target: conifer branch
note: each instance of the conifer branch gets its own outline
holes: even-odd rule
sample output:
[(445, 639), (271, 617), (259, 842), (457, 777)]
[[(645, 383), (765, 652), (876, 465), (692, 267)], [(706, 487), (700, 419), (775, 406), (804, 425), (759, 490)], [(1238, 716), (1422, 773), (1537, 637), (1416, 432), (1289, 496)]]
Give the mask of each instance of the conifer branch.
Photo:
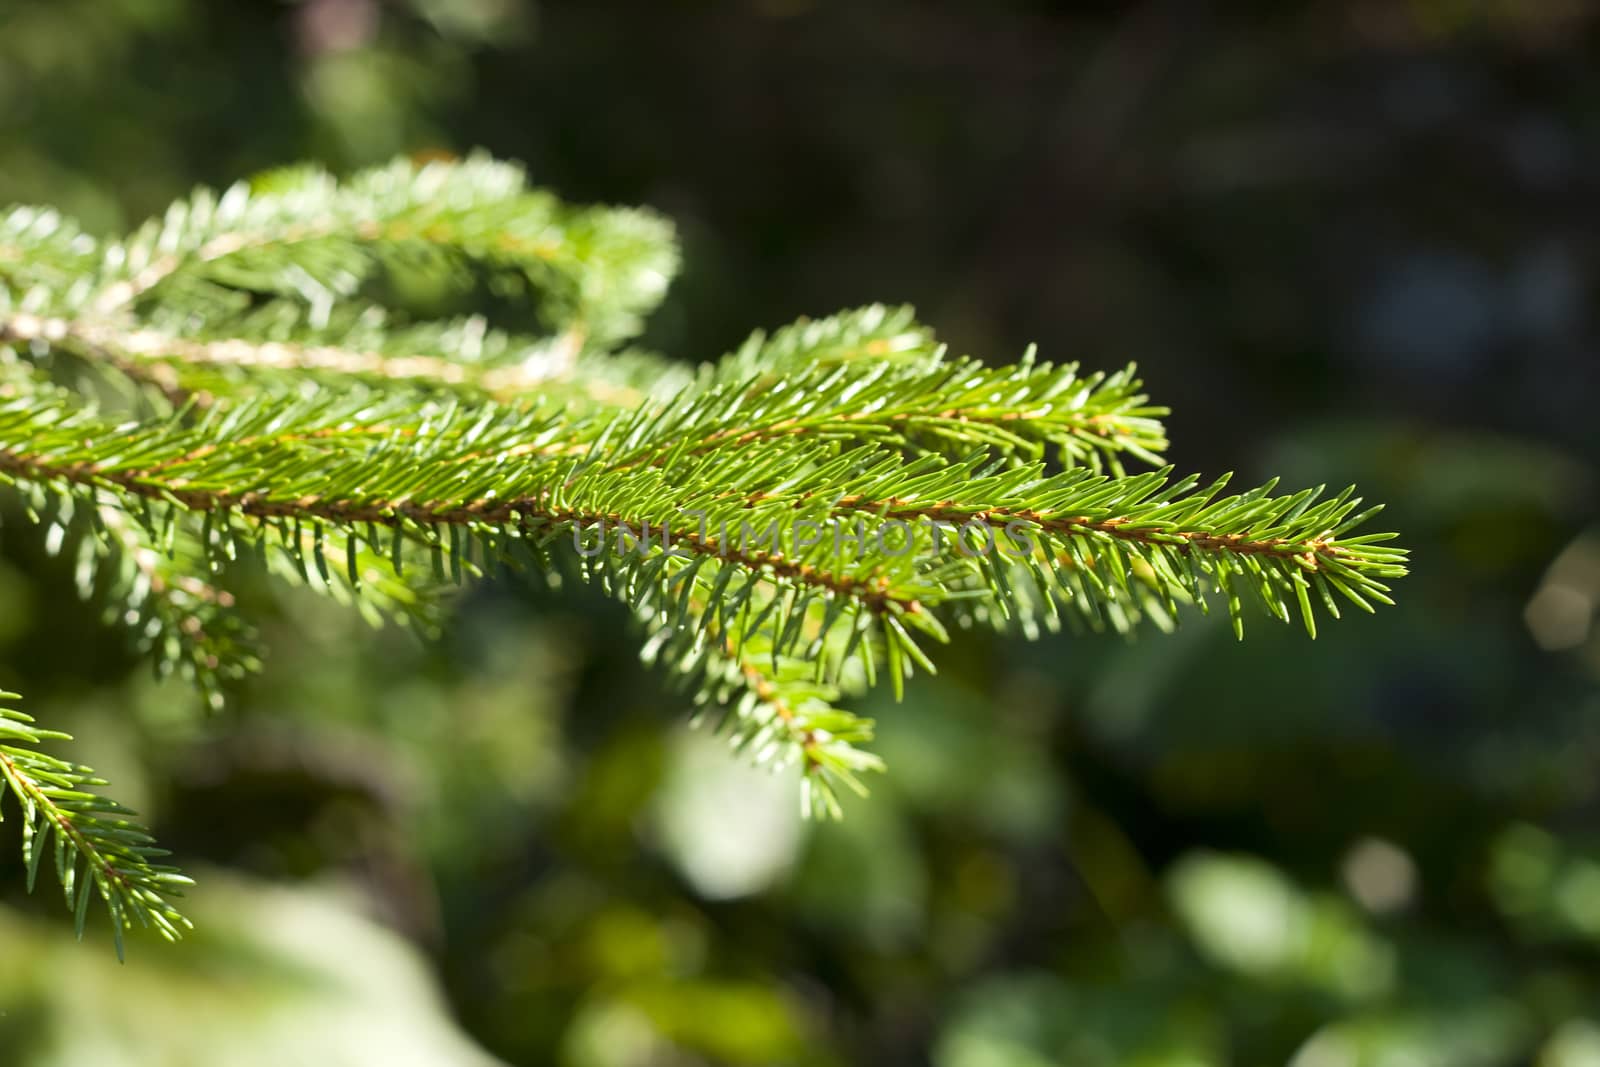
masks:
[[(1025, 357), (1006, 367), (950, 356), (908, 308), (871, 306), (754, 335), (734, 353), (696, 367), (618, 348), (661, 296), (677, 258), (668, 225), (648, 212), (571, 208), (528, 186), (520, 169), (476, 158), (419, 167), (402, 162), (339, 182), (316, 168), (283, 171), (219, 194), (201, 190), (123, 241), (96, 241), (49, 211), (21, 208), (0, 217), (0, 481), (20, 493), (53, 550), (81, 529), (80, 577), (165, 665), (193, 677), (210, 699), (256, 661), (224, 585), (232, 567), (250, 565), (353, 605), (369, 617), (434, 627), (442, 590), (502, 567), (582, 576), (630, 605), (644, 633), (645, 657), (666, 667), (758, 762), (800, 767), (808, 812), (836, 816), (839, 791), (881, 764), (866, 751), (873, 724), (838, 706), (887, 678), (897, 694), (953, 623), (1037, 632), (1062, 625), (1128, 632), (1145, 621), (1166, 629), (1218, 599), (1241, 635), (1246, 601), (1315, 635), (1317, 611), (1389, 603), (1389, 581), (1404, 574), (1405, 552), (1359, 529), (1373, 514), (1349, 491), (1276, 494), (1274, 483), (1224, 496), (1225, 480), (1173, 479), (1165, 431), (1132, 368), (1105, 375)], [(478, 280), (531, 302), (537, 326), (501, 331), (481, 317), (419, 320), (392, 283), (410, 273), (455, 286)], [(161, 392), (173, 410), (124, 424), (48, 384), (57, 353)]]
[[(842, 814), (837, 795), (840, 784), (864, 796), (861, 773), (884, 770), (881, 759), (857, 747), (873, 739), (873, 723), (835, 706), (846, 688), (860, 692), (859, 678), (841, 679), (838, 667), (852, 663), (850, 639), (835, 640), (826, 648), (820, 637), (828, 631), (827, 607), (805, 613), (798, 632), (808, 644), (800, 655), (779, 652), (782, 625), (770, 614), (782, 592), (765, 583), (755, 582), (738, 611), (717, 610), (715, 587), (695, 588), (678, 610), (687, 626), (662, 626), (661, 611), (647, 600), (639, 612), (652, 636), (644, 651), (645, 662), (666, 662), (696, 694), (697, 716), (715, 718), (715, 727), (758, 764), (778, 769), (797, 764), (802, 768), (802, 809), (813, 817), (837, 818)], [(860, 616), (849, 628), (857, 640), (865, 633)], [(871, 672), (871, 659), (862, 661)]]
[(225, 701), (224, 686), (261, 665), (252, 629), (237, 613), (234, 595), (208, 578), (212, 566), (188, 529), (176, 524), (169, 530), (165, 546), (118, 507), (103, 503), (94, 508), (91, 520), (96, 530), (78, 540), (78, 586), (86, 598), (98, 594), (107, 605), (108, 621), (119, 622), (134, 634), (140, 650), (151, 655), (160, 676), (175, 671), (197, 689), (209, 707), (220, 709)]
[[(1194, 478), (1172, 484), (1166, 471), (1119, 479), (1078, 468), (1050, 476), (1035, 464), (985, 474), (977, 456), (954, 465), (929, 454), (907, 466), (895, 453), (869, 447), (838, 450), (823, 442), (726, 443), (703, 454), (674, 430), (648, 447), (667, 458), (651, 468), (613, 462), (601, 446), (610, 433), (644, 443), (636, 422), (606, 421), (588, 453), (538, 457), (521, 435), (548, 442), (560, 420), (530, 427), (524, 412), (498, 421), (490, 410), (463, 429), (461, 413), (430, 412), (406, 435), (391, 428), (375, 442), (340, 430), (338, 411), (316, 410), (297, 423), (276, 412), (273, 435), (218, 434), (214, 426), (168, 426), (122, 435), (123, 458), (106, 463), (94, 443), (115, 431), (69, 411), (50, 416), (36, 403), (0, 405), (0, 473), (25, 482), (103, 490), (211, 516), (228, 531), (242, 522), (275, 526), (325, 524), (356, 536), (364, 525), (437, 548), (442, 526), (549, 534), (612, 530), (648, 546), (650, 529), (691, 556), (710, 557), (776, 582), (841, 597), (902, 624), (981, 580), (1002, 612), (1019, 605), (1005, 574), (1013, 561), (1046, 562), (1061, 576), (1044, 589), (1076, 601), (1087, 580), (1107, 602), (1133, 597), (1130, 574), (1169, 603), (1177, 595), (1203, 601), (1207, 582), (1226, 596), (1235, 627), (1243, 627), (1234, 576), (1251, 585), (1266, 610), (1282, 619), (1297, 601), (1308, 629), (1315, 630), (1307, 591), (1340, 594), (1361, 606), (1388, 599), (1383, 579), (1403, 573), (1402, 555), (1372, 538), (1340, 539), (1364, 518), (1348, 492), (1317, 505), (1315, 490), (1274, 498), (1270, 486), (1218, 499), (1223, 481), (1197, 492)], [(787, 554), (778, 544), (802, 522), (818, 528), (848, 514), (901, 524), (908, 542), (904, 553), (858, 534), (853, 559), (818, 537), (803, 552), (793, 536)], [(941, 531), (976, 525), (986, 532), (984, 551), (942, 546)], [(767, 533), (768, 551), (747, 548), (745, 530)], [(989, 545), (998, 529), (1019, 544)], [(1028, 537), (1048, 551), (1021, 548)], [(701, 515), (699, 530), (682, 518)]]
[(1122, 472), (1121, 453), (1158, 466), (1167, 443), (1159, 418), (1167, 409), (1149, 406), (1131, 367), (1115, 374), (1080, 377), (1076, 366), (1036, 362), (1031, 352), (1017, 365), (992, 369), (969, 359), (947, 360), (940, 351), (914, 362), (882, 361), (799, 368), (781, 375), (774, 371), (732, 379), (719, 367), (723, 383), (690, 395), (663, 417), (663, 424), (696, 433), (696, 451), (797, 437), (894, 446), (915, 453), (963, 454), (981, 446), (1022, 460), (1039, 459), (1050, 446), (1061, 464)]
[(668, 223), (648, 212), (630, 209), (570, 209), (545, 192), (528, 188), (521, 168), (480, 157), (414, 166), (404, 161), (363, 173), (342, 184), (319, 167), (290, 168), (216, 194), (202, 188), (107, 253), (116, 276), (96, 294), (91, 307), (102, 316), (121, 310), (185, 273), (214, 284), (298, 297), (313, 303), (353, 295), (389, 257), (430, 248), (467, 260), (515, 269), (541, 285), (558, 330), (580, 322), (587, 338), (610, 340), (633, 333), (641, 315), (657, 302), (677, 264)]
[(54, 864), (68, 908), (74, 911), (77, 935), (82, 938), (91, 891), (97, 892), (110, 913), (119, 959), (123, 953), (123, 931), (137, 923), (175, 941), (191, 926), (169, 901), (192, 881), (158, 860), (166, 855), (142, 827), (126, 818), (134, 812), (91, 790), (106, 784), (89, 768), (66, 762), (37, 750), (40, 742), (72, 740), (69, 735), (37, 727), (33, 719), (9, 706), (18, 696), (0, 691), (0, 775), (22, 810), (22, 849), (30, 892), (46, 852), (53, 851)]
[[(230, 371), (246, 376), (277, 375), (285, 384), (311, 377), (334, 381), (344, 377), (378, 385), (390, 383), (463, 393), (508, 402), (530, 397), (582, 399), (613, 408), (632, 408), (668, 387), (687, 385), (688, 375), (665, 362), (638, 353), (587, 359), (578, 351), (582, 343), (572, 331), (540, 342), (486, 331), (481, 319), (389, 333), (382, 348), (354, 344), (312, 343), (232, 337), (185, 338), (161, 330), (129, 328), (122, 324), (20, 315), (0, 321), (0, 343), (46, 342), (64, 348), (92, 362), (104, 363), (138, 382), (154, 386), (177, 408), (199, 396), (206, 407), (213, 396), (233, 393)], [(451, 357), (423, 354), (418, 351), (443, 351)]]
[(0, 314), (14, 308), (31, 313), (49, 313), (81, 303), (89, 293), (100, 264), (100, 243), (54, 209), (19, 205), (0, 215)]

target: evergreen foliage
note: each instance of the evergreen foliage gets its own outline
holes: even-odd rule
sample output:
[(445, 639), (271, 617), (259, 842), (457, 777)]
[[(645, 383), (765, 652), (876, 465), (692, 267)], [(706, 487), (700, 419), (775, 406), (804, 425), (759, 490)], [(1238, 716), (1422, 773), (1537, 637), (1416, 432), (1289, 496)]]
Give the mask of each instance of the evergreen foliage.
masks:
[(188, 923), (167, 898), (190, 880), (158, 861), (168, 853), (155, 847), (146, 830), (122, 817), (133, 813), (116, 802), (90, 791), (106, 784), (89, 769), (38, 751), (35, 746), (42, 741), (71, 739), (67, 734), (38, 728), (31, 717), (6, 705), (18, 699), (17, 694), (0, 693), (0, 768), (0, 777), (23, 811), (23, 854), (30, 890), (46, 853), (53, 852), (53, 863), (68, 907), (74, 910), (77, 931), (81, 938), (91, 892), (97, 892), (111, 913), (119, 958), (123, 953), (122, 930), (136, 921), (173, 940)]
[[(1387, 580), (1404, 574), (1404, 552), (1359, 529), (1372, 514), (1351, 491), (1276, 493), (1271, 483), (1235, 495), (1165, 466), (1166, 435), (1132, 368), (1105, 375), (1025, 357), (1000, 368), (949, 355), (907, 309), (871, 307), (762, 334), (720, 360), (692, 367), (625, 346), (665, 290), (678, 258), (669, 225), (647, 211), (567, 207), (507, 164), (479, 158), (417, 165), (403, 161), (338, 182), (317, 168), (284, 169), (218, 194), (201, 190), (119, 242), (96, 239), (47, 209), (17, 208), (0, 217), (0, 474), (51, 551), (76, 553), (80, 587), (128, 627), (159, 669), (189, 678), (215, 707), (260, 657), (232, 590), (241, 576), (260, 570), (348, 601), (370, 616), (434, 628), (443, 590), (504, 567), (597, 582), (635, 610), (646, 650), (758, 761), (799, 767), (807, 811), (837, 816), (840, 784), (860, 791), (873, 725), (840, 705), (881, 681), (899, 690), (955, 625), (1018, 630), (1171, 628), (1185, 611), (1220, 604), (1241, 636), (1248, 602), (1315, 635), (1319, 611), (1389, 602)], [(164, 897), (180, 881), (114, 804), (82, 792), (90, 772), (11, 746), (0, 759), (26, 815), (30, 871), (53, 830), (61, 879), (81, 923), (92, 880), (119, 927), (139, 920), (175, 937), (183, 922)], [(464, 293), (487, 297), (498, 324), (452, 312)], [(23, 743), (55, 737), (4, 711), (6, 736)]]

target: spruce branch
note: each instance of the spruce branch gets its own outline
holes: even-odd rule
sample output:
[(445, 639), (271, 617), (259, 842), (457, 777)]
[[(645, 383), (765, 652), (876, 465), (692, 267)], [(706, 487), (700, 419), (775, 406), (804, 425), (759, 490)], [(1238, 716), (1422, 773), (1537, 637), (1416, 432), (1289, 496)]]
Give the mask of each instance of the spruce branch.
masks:
[[(1050, 476), (1037, 463), (996, 470), (988, 452), (954, 464), (930, 454), (908, 462), (897, 452), (869, 446), (839, 449), (827, 441), (722, 442), (706, 451), (689, 444), (677, 427), (642, 418), (606, 420), (588, 450), (574, 453), (559, 417), (539, 423), (526, 413), (438, 409), (404, 431), (391, 423), (370, 440), (349, 423), (353, 412), (328, 407), (262, 414), (273, 434), (244, 433), (237, 413), (224, 433), (208, 422), (117, 431), (75, 412), (48, 410), (35, 403), (0, 405), (0, 474), (35, 484), (88, 487), (211, 517), (228, 535), (260, 540), (265, 529), (338, 528), (382, 552), (369, 526), (438, 551), (442, 527), (550, 536), (608, 530), (649, 546), (651, 529), (691, 558), (711, 558), (789, 587), (837, 597), (884, 618), (889, 637), (904, 625), (935, 634), (924, 607), (973, 596), (974, 583), (1003, 614), (1023, 605), (1007, 579), (1015, 561), (1046, 565), (1057, 575), (1044, 589), (1078, 603), (1092, 584), (1086, 608), (1133, 605), (1138, 584), (1171, 603), (1179, 596), (1203, 602), (1208, 583), (1225, 596), (1236, 628), (1243, 627), (1237, 583), (1248, 584), (1269, 613), (1285, 619), (1294, 603), (1312, 631), (1311, 591), (1330, 604), (1335, 592), (1362, 606), (1388, 599), (1384, 579), (1402, 574), (1403, 553), (1383, 547), (1377, 537), (1343, 537), (1366, 518), (1349, 492), (1318, 504), (1316, 491), (1273, 497), (1270, 484), (1241, 495), (1218, 497), (1223, 481), (1199, 491), (1195, 477), (1172, 483), (1169, 470), (1119, 478), (1076, 467)], [(804, 546), (792, 534), (803, 523), (820, 530), (846, 516), (898, 523), (908, 541), (902, 550), (857, 536), (854, 556), (819, 536)], [(604, 447), (613, 436), (660, 457), (654, 466), (614, 460)], [(643, 551), (598, 554), (670, 580), (654, 563), (660, 544)], [(977, 526), (985, 532), (985, 550), (942, 544), (942, 533)], [(121, 454), (108, 460), (96, 441), (116, 436)], [(996, 530), (1017, 543), (989, 547)]]
[[(236, 391), (209, 387), (202, 370), (333, 372), (463, 387), (501, 398), (559, 379), (573, 396), (592, 394), (604, 402), (632, 404), (631, 384), (611, 383), (597, 360), (577, 373), (581, 356), (606, 349), (636, 332), (676, 269), (677, 251), (666, 221), (636, 209), (566, 207), (545, 191), (530, 189), (520, 167), (475, 157), (418, 166), (402, 161), (339, 181), (318, 168), (290, 168), (217, 193), (203, 188), (121, 242), (96, 242), (50, 211), (22, 207), (0, 219), (0, 342), (55, 345), (156, 387), (175, 406)], [(548, 337), (518, 338), (485, 329), (481, 322), (392, 324), (372, 288), (386, 271), (462, 275), (478, 268), (513, 273), (530, 286)], [(365, 316), (366, 330), (350, 327)]]
[(921, 366), (936, 358), (941, 349), (932, 329), (918, 321), (913, 307), (875, 304), (821, 318), (804, 318), (772, 331), (754, 330), (739, 347), (716, 362), (715, 380), (722, 384), (747, 381), (756, 389), (795, 371), (862, 361), (887, 361)]
[(649, 637), (641, 654), (646, 662), (665, 664), (695, 696), (696, 723), (708, 718), (756, 763), (778, 770), (796, 764), (802, 768), (802, 810), (813, 817), (840, 817), (839, 785), (865, 796), (860, 774), (884, 769), (881, 760), (857, 746), (873, 739), (873, 722), (836, 706), (842, 696), (863, 693), (874, 673), (870, 613), (851, 613), (839, 599), (813, 599), (798, 607), (781, 587), (752, 575), (739, 580), (726, 568), (708, 583), (691, 585), (676, 603), (661, 603), (648, 592), (637, 597), (637, 615)]
[(54, 209), (24, 205), (13, 207), (0, 215), (0, 316), (14, 310), (36, 314), (49, 314), (81, 302), (91, 291), (100, 260), (100, 243)]
[(972, 359), (947, 359), (941, 350), (916, 360), (849, 361), (732, 377), (719, 367), (722, 383), (686, 396), (663, 416), (662, 424), (696, 434), (698, 451), (799, 436), (893, 446), (914, 454), (926, 452), (960, 456), (978, 446), (1021, 460), (1039, 459), (1051, 447), (1061, 465), (1122, 472), (1121, 454), (1158, 466), (1167, 443), (1159, 418), (1167, 409), (1149, 406), (1131, 367), (1118, 373), (1080, 376), (1078, 367), (1037, 361), (1031, 351), (1016, 365), (989, 368)]
[(770, 656), (770, 639), (745, 642), (737, 649), (728, 644), (707, 654), (703, 677), (711, 682), (700, 702), (718, 720), (715, 727), (731, 737), (736, 749), (747, 752), (757, 764), (771, 763), (777, 769), (798, 761), (803, 770), (801, 810), (812, 817), (837, 819), (843, 814), (837, 795), (841, 785), (865, 797), (861, 774), (885, 769), (881, 759), (860, 747), (873, 739), (873, 722), (836, 707), (843, 692), (838, 684), (817, 679), (811, 663), (797, 656)]
[(120, 623), (135, 635), (139, 650), (151, 656), (159, 677), (175, 672), (196, 688), (209, 707), (220, 710), (225, 701), (225, 685), (260, 667), (260, 660), (253, 630), (237, 612), (234, 595), (215, 581), (206, 554), (189, 529), (175, 523), (167, 532), (164, 545), (125, 511), (102, 501), (91, 512), (92, 531), (78, 540), (77, 583), (85, 597), (96, 597), (107, 605), (108, 621)]
[[(911, 452), (961, 453), (981, 444), (1020, 459), (1039, 458), (1049, 446), (1060, 463), (1121, 472), (1123, 453), (1156, 465), (1167, 444), (1159, 418), (1167, 409), (1150, 406), (1131, 370), (1081, 376), (1075, 364), (1057, 366), (1026, 356), (1018, 365), (997, 368), (908, 347), (916, 359), (825, 358), (866, 351), (893, 338), (870, 337), (842, 350), (833, 330), (823, 331), (817, 349), (803, 348), (788, 340), (774, 356), (773, 368), (733, 376), (724, 363), (696, 383), (685, 373), (638, 355), (586, 359), (571, 367), (553, 368), (547, 344), (515, 349), (510, 339), (466, 326), (416, 339), (403, 330), (387, 350), (265, 342), (187, 340), (152, 331), (120, 332), (109, 327), (21, 317), (1, 326), (13, 339), (54, 341), (155, 382), (169, 395), (229, 391), (226, 379), (195, 379), (184, 368), (245, 368), (404, 382), (510, 401), (587, 400), (593, 407), (634, 410), (653, 416), (657, 438), (675, 428), (697, 436), (696, 451), (800, 436), (895, 445)], [(474, 359), (399, 354), (428, 346), (458, 354), (468, 347), (461, 337), (471, 336)], [(844, 326), (882, 312), (880, 308), (823, 321)], [(622, 462), (656, 462), (660, 455), (637, 449)], [(732, 358), (732, 365), (757, 362), (758, 347)], [(799, 363), (801, 351), (816, 358)]]
[(325, 328), (307, 335), (326, 338), (321, 344), (259, 336), (184, 336), (153, 328), (127, 328), (125, 324), (19, 315), (0, 322), (0, 343), (41, 343), (56, 346), (91, 363), (106, 365), (142, 384), (154, 386), (176, 408), (191, 402), (203, 407), (242, 391), (292, 392), (309, 379), (335, 385), (401, 386), (511, 402), (529, 398), (562, 400), (612, 408), (633, 408), (653, 397), (664, 399), (691, 381), (688, 371), (640, 351), (601, 356), (577, 351), (581, 343), (571, 332), (547, 339), (523, 338), (488, 329), (482, 317), (420, 326), (386, 328), (384, 316), (370, 308), (362, 321), (341, 332)]
[[(581, 569), (631, 603), (656, 604), (651, 629), (686, 636), (736, 666), (766, 718), (745, 717), (744, 726), (788, 737), (809, 769), (827, 766), (818, 753), (832, 753), (835, 776), (848, 781), (854, 718), (839, 719), (849, 730), (796, 724), (833, 710), (828, 690), (853, 671), (873, 678), (882, 666), (896, 688), (916, 665), (932, 669), (921, 642), (946, 638), (936, 611), (948, 606), (957, 620), (1051, 625), (1062, 603), (1092, 625), (1128, 629), (1143, 616), (1170, 623), (1181, 601), (1205, 605), (1209, 593), (1222, 593), (1236, 628), (1243, 626), (1239, 585), (1249, 585), (1269, 613), (1286, 620), (1293, 604), (1314, 634), (1311, 591), (1336, 613), (1335, 592), (1363, 606), (1388, 597), (1383, 579), (1402, 573), (1402, 553), (1339, 536), (1362, 519), (1348, 492), (1315, 507), (1315, 492), (1273, 498), (1268, 487), (1220, 499), (1221, 482), (1197, 492), (1194, 478), (1172, 483), (1166, 470), (1122, 479), (1077, 468), (1049, 476), (1038, 464), (997, 469), (989, 452), (953, 464), (932, 453), (907, 463), (897, 451), (802, 439), (756, 442), (719, 439), (689, 448), (678, 427), (644, 415), (590, 422), (588, 446), (575, 445), (561, 419), (537, 420), (523, 410), (413, 409), (309, 404), (294, 412), (270, 406), (120, 435), (126, 459), (101, 463), (95, 440), (118, 431), (64, 407), (50, 416), (36, 402), (0, 409), (0, 473), (37, 486), (62, 485), (131, 497), (129, 510), (149, 504), (208, 518), (218, 543), (252, 542), (258, 553), (273, 530), (288, 572), (336, 586), (329, 562), (356, 551), (388, 571), (415, 550), (427, 551), (454, 578), (477, 571), (454, 531), (486, 541), (482, 559), (506, 557), (505, 540), (600, 539)], [(852, 518), (899, 524), (908, 543), (898, 550), (858, 532), (854, 557), (819, 535), (803, 545), (792, 535), (803, 524), (816, 531)], [(959, 538), (974, 526), (1014, 541), (975, 552)], [(645, 467), (606, 448), (613, 437), (663, 460)], [(384, 478), (399, 478), (400, 494), (383, 491)], [(835, 803), (830, 790), (819, 793), (820, 811)], [(813, 687), (786, 696), (777, 683)]]
[[(668, 224), (644, 211), (570, 207), (528, 184), (520, 168), (479, 158), (419, 166), (403, 161), (339, 181), (318, 168), (291, 168), (218, 193), (200, 190), (122, 241), (94, 239), (45, 209), (18, 209), (0, 217), (0, 479), (22, 497), (53, 551), (79, 535), (80, 580), (135, 629), (158, 663), (191, 676), (209, 694), (255, 661), (223, 579), (249, 565), (350, 604), (374, 621), (397, 618), (432, 630), (445, 589), (503, 568), (593, 581), (634, 609), (647, 659), (661, 664), (759, 763), (800, 768), (809, 813), (838, 815), (838, 793), (882, 765), (865, 750), (873, 725), (842, 707), (886, 678), (897, 694), (954, 624), (1011, 630), (1169, 628), (1219, 602), (1241, 636), (1247, 603), (1315, 635), (1318, 613), (1389, 602), (1389, 581), (1405, 573), (1405, 552), (1363, 527), (1373, 514), (1351, 491), (1278, 493), (1274, 483), (1227, 495), (1225, 479), (1174, 478), (1164, 428), (1133, 369), (1095, 374), (1027, 354), (1010, 366), (951, 356), (909, 309), (871, 306), (752, 335), (737, 351), (697, 367), (619, 348), (660, 298), (678, 260)], [(404, 296), (408, 280), (531, 306), (512, 329), (481, 316), (433, 317)], [(160, 393), (125, 422), (94, 401), (102, 379)], [(77, 392), (52, 387), (56, 356), (93, 371)]]
[(190, 924), (169, 901), (192, 881), (158, 860), (167, 855), (140, 825), (126, 818), (134, 812), (92, 790), (107, 784), (90, 769), (41, 752), (36, 746), (43, 742), (72, 740), (69, 735), (36, 727), (32, 718), (9, 705), (20, 698), (15, 694), (0, 692), (0, 776), (22, 810), (22, 848), (30, 892), (46, 852), (53, 851), (54, 865), (68, 908), (74, 912), (77, 936), (82, 939), (91, 891), (97, 892), (111, 916), (118, 958), (123, 956), (123, 931), (137, 923), (175, 941)]
[[(783, 582), (850, 598), (877, 610), (891, 604), (912, 611), (923, 585), (910, 567), (901, 567), (907, 588), (876, 572), (872, 560), (829, 560), (824, 545), (798, 554), (734, 545), (726, 532), (747, 522), (769, 527), (791, 511), (785, 502), (754, 510), (722, 489), (738, 479), (761, 478), (793, 458), (775, 450), (755, 464), (743, 452), (723, 453), (644, 471), (619, 471), (573, 458), (540, 458), (518, 454), (515, 466), (488, 445), (528, 428), (520, 411), (509, 426), (455, 408), (455, 419), (473, 418), (468, 432), (430, 434), (430, 423), (450, 423), (450, 414), (433, 411), (405, 436), (390, 428), (374, 441), (353, 441), (350, 434), (321, 434), (347, 413), (319, 409), (290, 424), (280, 412), (263, 416), (279, 433), (243, 433), (239, 417), (129, 431), (98, 422), (80, 412), (28, 403), (0, 404), (0, 476), (36, 486), (108, 492), (122, 497), (130, 511), (148, 507), (210, 516), (218, 546), (242, 540), (259, 546), (270, 532), (294, 555), (309, 530), (315, 555), (328, 556), (321, 540), (335, 528), (379, 553), (408, 542), (440, 554), (449, 526), (472, 534), (550, 537), (589, 530), (627, 532), (646, 543), (651, 529), (690, 558), (721, 560)], [(601, 564), (622, 558), (634, 569), (653, 556), (600, 552)], [(97, 442), (117, 438), (121, 456), (107, 463)], [(451, 571), (460, 572), (461, 543), (451, 545)], [(562, 428), (553, 421), (538, 438)]]
[(94, 309), (104, 314), (125, 307), (185, 274), (231, 288), (292, 295), (314, 304), (339, 296), (352, 297), (387, 257), (437, 252), (519, 271), (542, 283), (563, 325), (581, 322), (587, 336), (610, 339), (633, 333), (641, 315), (659, 299), (677, 263), (668, 223), (653, 214), (637, 209), (569, 209), (546, 192), (530, 189), (520, 167), (476, 156), (465, 160), (415, 165), (405, 161), (366, 171), (342, 183), (318, 167), (287, 168), (218, 194), (203, 188), (136, 232), (111, 254), (120, 276), (96, 295)]

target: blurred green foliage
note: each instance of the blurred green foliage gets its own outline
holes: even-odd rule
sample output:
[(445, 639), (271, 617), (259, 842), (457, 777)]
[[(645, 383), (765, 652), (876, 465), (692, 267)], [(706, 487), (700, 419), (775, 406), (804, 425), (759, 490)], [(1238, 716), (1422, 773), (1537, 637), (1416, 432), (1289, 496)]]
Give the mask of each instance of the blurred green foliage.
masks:
[(125, 969), (22, 891), (15, 848), (0, 843), (0, 1060), (8, 1064), (445, 1064), (936, 1063), (944, 1067), (1291, 1064), (1295, 1067), (1586, 1067), (1600, 1062), (1600, 642), (1595, 195), (1600, 193), (1600, 10), (1585, 1), (1475, 5), (1422, 0), (1135, 6), (762, 0), (642, 6), (504, 0), (6, 0), (0, 7), (0, 203), (49, 200), (98, 229), (121, 229), (189, 187), (311, 156), (340, 167), (483, 145), (575, 199), (653, 204), (684, 227), (688, 272), (650, 328), (653, 346), (698, 359), (728, 350), (749, 327), (872, 300), (912, 299), (958, 348), (1003, 358), (1038, 340), (1045, 356), (1113, 368), (1133, 357), (1171, 420), (1181, 467), (1361, 483), (1416, 554), (1398, 609), (1305, 636), (1263, 627), (1244, 645), (1203, 619), (1169, 639), (962, 640), (900, 705), (871, 706), (893, 774), (839, 826), (802, 826), (789, 793), (686, 730), (662, 680), (636, 665), (621, 611), (593, 594), (495, 583), (465, 597), (440, 642), (369, 628), (324, 602), (271, 601), (269, 669), (225, 716), (204, 716), (183, 688), (156, 686), (37, 546), (7, 535), (0, 564), (0, 683), (66, 730), (189, 865), (212, 864), (193, 902), (203, 935), (176, 948), (135, 940)]

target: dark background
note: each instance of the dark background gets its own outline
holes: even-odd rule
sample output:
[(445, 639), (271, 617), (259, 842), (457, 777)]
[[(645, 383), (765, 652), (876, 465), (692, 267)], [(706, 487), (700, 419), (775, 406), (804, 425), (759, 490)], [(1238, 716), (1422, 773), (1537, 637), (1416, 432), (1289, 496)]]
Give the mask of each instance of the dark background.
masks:
[[(190, 188), (308, 157), (344, 170), (401, 154), (491, 150), (572, 200), (652, 204), (679, 223), (686, 264), (644, 342), (686, 360), (714, 359), (755, 329), (874, 301), (914, 303), (954, 349), (1004, 363), (1036, 341), (1045, 357), (1110, 369), (1134, 360), (1169, 419), (1178, 469), (1361, 487), (1416, 555), (1396, 608), (1327, 625), (1320, 639), (1258, 621), (1241, 644), (1212, 619), (1139, 640), (963, 638), (899, 706), (873, 698), (889, 772), (838, 826), (797, 826), (793, 783), (752, 774), (681, 723), (682, 702), (637, 662), (623, 612), (592, 595), (496, 585), (467, 596), (442, 641), (368, 630), (327, 606), (290, 598), (274, 609), (268, 670), (221, 719), (198, 716), (182, 688), (155, 686), (58, 565), (13, 533), (0, 563), (0, 683), (73, 728), (200, 877), (201, 934), (177, 949), (138, 942), (132, 964), (99, 978), (103, 943), (75, 944), (7, 868), (0, 928), (0, 1036), (25, 1064), (82, 1054), (86, 988), (132, 1062), (178, 1063), (172, 1031), (226, 1011), (284, 1022), (327, 1063), (410, 1063), (375, 1039), (334, 1047), (338, 1024), (369, 1034), (442, 1010), (371, 995), (388, 964), (335, 981), (326, 958), (295, 954), (298, 900), (376, 917), (363, 937), (412, 943), (470, 1041), (515, 1064), (869, 1063), (1012, 1064), (1580, 1065), (1600, 1063), (1600, 529), (1596, 525), (1600, 139), (1600, 7), (1576, 0), (1120, 5), (789, 0), (624, 5), (486, 0), (0, 0), (0, 203), (49, 201), (106, 233), (126, 228)], [(199, 1063), (249, 1063), (239, 1024), (221, 1027)]]

